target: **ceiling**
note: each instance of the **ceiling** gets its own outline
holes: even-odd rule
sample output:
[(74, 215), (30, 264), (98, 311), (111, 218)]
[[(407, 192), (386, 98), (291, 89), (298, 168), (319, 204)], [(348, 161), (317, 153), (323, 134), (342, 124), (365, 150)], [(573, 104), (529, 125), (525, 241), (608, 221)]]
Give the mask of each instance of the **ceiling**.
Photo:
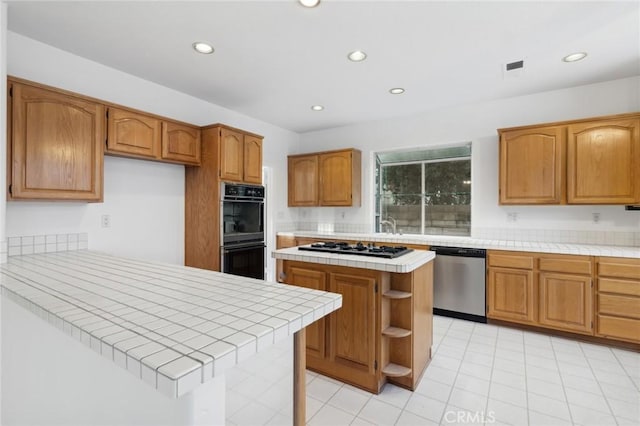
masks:
[[(10, 30), (106, 65), (299, 133), (360, 122), (410, 115), (459, 104), (515, 96), (640, 75), (640, 1), (568, 1), (502, 2), (370, 1), (323, 0), (317, 8), (306, 9), (293, 0), (235, 1), (157, 2), (55, 2), (9, 1), (8, 16)], [(198, 54), (191, 48), (193, 41), (209, 41), (216, 49), (212, 55)], [(561, 57), (578, 50), (588, 52), (587, 59), (572, 63), (562, 62)], [(348, 52), (359, 49), (367, 52), (368, 60), (358, 63), (347, 61)], [(505, 73), (505, 64), (524, 59), (524, 69)], [(388, 91), (395, 86), (407, 89), (403, 95), (391, 95)], [(324, 105), (324, 111), (311, 111), (311, 105)]]

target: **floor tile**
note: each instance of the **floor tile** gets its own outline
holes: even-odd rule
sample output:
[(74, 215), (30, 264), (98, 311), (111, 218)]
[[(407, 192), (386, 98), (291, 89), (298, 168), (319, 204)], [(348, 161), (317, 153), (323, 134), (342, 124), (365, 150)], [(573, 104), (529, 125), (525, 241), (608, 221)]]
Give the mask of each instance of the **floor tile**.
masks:
[(433, 366), (428, 366), (423, 376), (423, 380), (431, 380), (450, 385), (454, 384), (457, 373), (453, 371)]
[(525, 391), (526, 389), (526, 378), (523, 371), (522, 375), (496, 369), (494, 369), (492, 375), (492, 382), (501, 384), (517, 389)]
[[(487, 417), (484, 411), (472, 411), (463, 409), (449, 404), (445, 409), (444, 415), (440, 424), (448, 426), (483, 426)], [(496, 423), (495, 426), (501, 426)]]
[(595, 410), (582, 406), (570, 404), (571, 415), (574, 423), (584, 426), (592, 425), (595, 426), (613, 426), (617, 425), (615, 418), (611, 414)]
[(562, 380), (559, 371), (550, 370), (538, 367), (527, 366), (526, 370), (526, 374), (527, 378), (533, 378), (545, 381), (554, 382), (552, 383), (562, 384)]
[(492, 399), (497, 400), (525, 408), (527, 407), (527, 396), (526, 392), (511, 387), (496, 383), (492, 383), (490, 388), (489, 397)]
[(392, 405), (372, 398), (368, 401), (360, 412), (358, 416), (359, 417), (368, 421), (372, 422), (377, 425), (394, 425), (400, 415), (402, 410)]
[(563, 386), (559, 384), (545, 381), (533, 378), (529, 378), (527, 381), (527, 392), (537, 394), (559, 400), (565, 400), (565, 390)]
[(566, 402), (534, 394), (528, 394), (528, 408), (530, 411), (534, 411), (545, 414), (552, 417), (557, 417), (567, 421), (571, 421), (571, 418), (568, 404)]
[(436, 426), (440, 423), (434, 422), (430, 420), (412, 413), (408, 411), (404, 410), (401, 414), (396, 423), (397, 426)]
[[(599, 386), (602, 392), (607, 399), (615, 399), (632, 403), (637, 403), (640, 407), (640, 391), (626, 387), (623, 387), (612, 384), (606, 383), (599, 383)], [(588, 388), (583, 390), (588, 391)]]
[(368, 421), (359, 417), (356, 417), (351, 423), (350, 425), (353, 426), (374, 426), (375, 424)]
[(431, 362), (430, 366), (444, 368), (450, 370), (456, 371), (457, 372), (461, 364), (461, 360), (454, 358), (444, 356), (440, 353), (436, 354)]
[(468, 362), (481, 365), (488, 366), (493, 366), (494, 360), (494, 356), (487, 354), (468, 352), (464, 354), (463, 362)]
[(253, 401), (230, 417), (230, 420), (239, 426), (245, 425), (250, 426), (250, 425), (263, 424), (277, 414), (277, 411), (258, 403), (258, 402)]
[(325, 426), (348, 425), (355, 419), (355, 416), (330, 405), (323, 405), (318, 412), (306, 423), (310, 426)]
[(507, 424), (517, 426), (526, 425), (528, 422), (528, 411), (525, 407), (517, 406), (505, 402), (489, 398), (487, 406), (486, 417), (487, 415), (487, 424), (494, 423), (490, 420), (496, 419), (494, 420)]
[(472, 392), (485, 396), (489, 394), (490, 381), (471, 376), (459, 372), (453, 387)]
[(433, 399), (414, 393), (410, 398), (404, 410), (419, 416), (430, 420), (437, 423), (441, 420), (446, 404), (445, 402), (440, 401)]
[(460, 366), (459, 373), (469, 375), (481, 379), (486, 380), (490, 380), (492, 372), (492, 367), (476, 364), (468, 363), (464, 363)]
[(453, 406), (474, 412), (484, 411), (486, 407), (487, 397), (463, 390), (454, 388), (449, 399), (448, 403)]
[(419, 394), (434, 399), (445, 402), (448, 401), (450, 393), (452, 389), (452, 385), (449, 385), (432, 380), (426, 380), (423, 378), (416, 389), (414, 393)]
[(607, 401), (611, 411), (614, 416), (622, 418), (634, 419), (638, 421), (638, 424), (640, 424), (640, 398), (633, 402), (624, 401), (611, 398), (610, 397)]
[(404, 408), (407, 402), (413, 393), (406, 389), (396, 386), (392, 384), (388, 383), (383, 388), (379, 395), (374, 395), (373, 398), (390, 404), (402, 409)]
[(309, 384), (306, 388), (307, 395), (321, 401), (325, 403), (332, 398), (335, 393), (342, 387), (334, 382), (328, 380), (324, 377), (318, 377)]
[(338, 390), (326, 403), (354, 415), (357, 415), (370, 398), (347, 388), (343, 387)]
[(601, 384), (599, 384), (595, 378), (586, 378), (578, 376), (568, 374), (566, 375), (562, 375), (562, 382), (565, 388), (571, 388), (597, 394), (601, 394)]
[(533, 411), (529, 411), (529, 426), (572, 426), (572, 421), (555, 417), (545, 414)]

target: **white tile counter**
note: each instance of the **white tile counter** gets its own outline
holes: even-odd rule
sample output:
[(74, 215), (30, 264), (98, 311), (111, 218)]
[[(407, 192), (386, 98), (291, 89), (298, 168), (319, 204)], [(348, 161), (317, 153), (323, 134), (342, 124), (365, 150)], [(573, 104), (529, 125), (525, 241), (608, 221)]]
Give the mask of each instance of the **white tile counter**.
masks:
[(172, 399), (180, 397), (224, 372), (228, 368), (277, 342), (287, 338), (311, 323), (339, 308), (342, 302), (341, 295), (174, 265), (134, 260), (82, 250), (10, 257), (7, 263), (0, 265), (0, 281), (3, 296), (15, 301), (52, 325)]
[(281, 260), (287, 260), (332, 265), (383, 271), (397, 273), (406, 273), (411, 272), (435, 258), (435, 253), (431, 251), (417, 250), (395, 258), (389, 259), (384, 258), (349, 254), (339, 254), (323, 252), (307, 251), (300, 251), (297, 247), (279, 249), (272, 252), (272, 257)]
[(325, 239), (360, 241), (371, 241), (398, 244), (420, 244), (438, 246), (436, 245), (455, 247), (492, 249), (496, 250), (525, 251), (562, 254), (640, 258), (640, 247), (587, 244), (557, 243), (490, 239), (481, 239), (468, 237), (425, 235), (407, 235), (376, 233), (324, 233), (305, 231), (294, 231), (290, 232), (278, 232), (277, 235), (286, 236)]

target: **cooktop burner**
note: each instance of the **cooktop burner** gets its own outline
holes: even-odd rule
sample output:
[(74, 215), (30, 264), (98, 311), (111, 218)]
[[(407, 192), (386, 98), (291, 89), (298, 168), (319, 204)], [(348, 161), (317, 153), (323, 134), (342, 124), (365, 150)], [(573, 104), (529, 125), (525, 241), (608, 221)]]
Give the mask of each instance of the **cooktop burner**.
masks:
[(366, 245), (360, 242), (354, 245), (351, 245), (345, 242), (317, 242), (319, 243), (314, 243), (309, 246), (302, 246), (298, 247), (299, 250), (310, 251), (324, 252), (340, 254), (348, 254), (359, 255), (383, 258), (395, 258), (409, 253), (414, 250), (403, 246), (376, 246), (373, 244)]

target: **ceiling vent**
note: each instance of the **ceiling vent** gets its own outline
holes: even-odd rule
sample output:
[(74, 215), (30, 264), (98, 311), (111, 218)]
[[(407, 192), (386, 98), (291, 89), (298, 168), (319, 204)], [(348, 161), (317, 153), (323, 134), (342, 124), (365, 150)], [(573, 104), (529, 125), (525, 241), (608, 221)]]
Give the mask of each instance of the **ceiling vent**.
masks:
[(502, 69), (503, 79), (508, 79), (520, 77), (524, 74), (524, 59), (520, 59), (520, 60), (509, 62), (505, 64), (502, 64)]

